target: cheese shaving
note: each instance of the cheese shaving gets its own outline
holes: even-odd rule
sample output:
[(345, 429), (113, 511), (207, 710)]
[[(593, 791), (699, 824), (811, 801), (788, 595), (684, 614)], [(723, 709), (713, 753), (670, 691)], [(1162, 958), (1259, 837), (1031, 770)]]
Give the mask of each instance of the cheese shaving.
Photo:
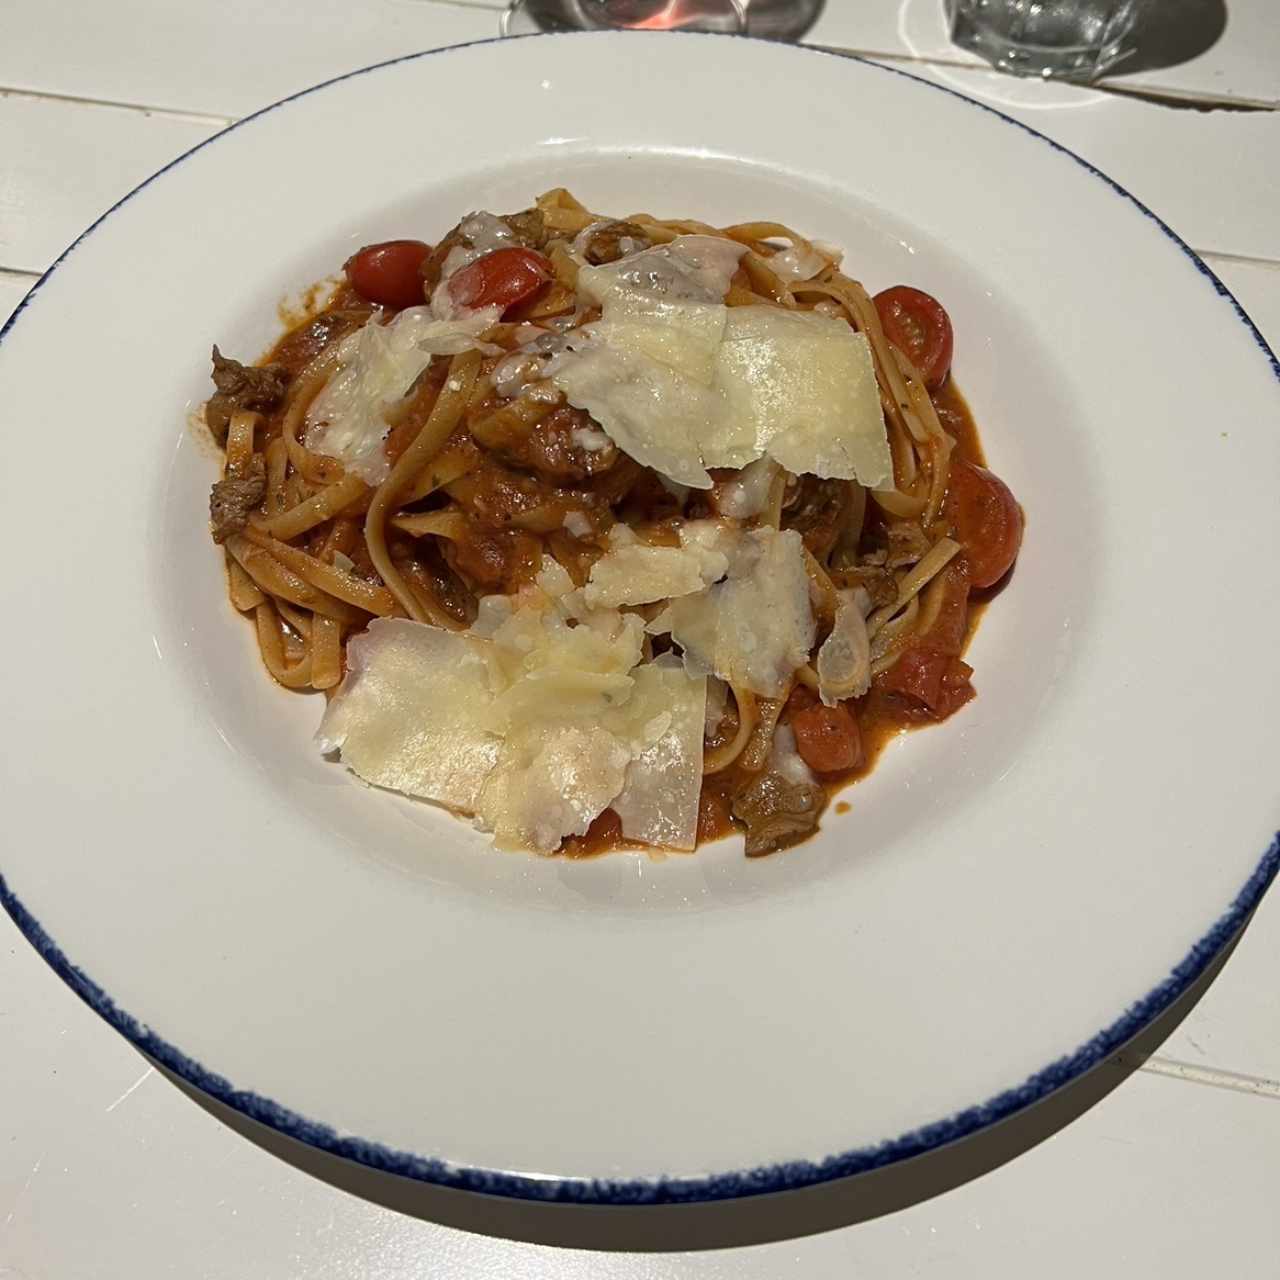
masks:
[[(756, 306), (729, 308), (719, 366), (719, 381), (734, 419), (752, 423), (757, 452), (768, 454), (793, 474), (811, 473), (824, 478), (855, 479), (867, 487), (880, 487), (892, 481), (892, 468), (872, 353), (867, 339), (841, 320), (815, 313)], [(707, 459), (708, 465), (726, 465), (715, 460)]]
[(504, 742), (498, 764), (484, 784), (477, 815), (480, 826), (493, 832), (496, 847), (509, 849), (532, 849), (546, 854), (555, 850), (566, 835), (582, 834), (624, 786), (626, 768), (632, 757), (626, 746), (600, 726), (563, 724), (549, 727), (530, 725), (517, 729)]
[(681, 546), (675, 547), (640, 543), (625, 525), (615, 525), (609, 536), (609, 551), (592, 567), (588, 583), (582, 592), (583, 600), (592, 607), (615, 608), (622, 605), (639, 605), (683, 596), (701, 591), (724, 576), (728, 570), (728, 553), (732, 545), (732, 534), (712, 521), (698, 521), (685, 524), (681, 530)]
[(336, 370), (308, 409), (305, 444), (312, 451), (341, 460), (346, 469), (374, 485), (385, 479), (391, 468), (382, 445), (390, 428), (384, 413), (405, 395), (435, 356), (458, 354), (469, 349), (494, 350), (479, 341), (479, 335), (492, 326), (500, 316), (499, 308), (486, 308), (456, 320), (437, 320), (427, 306), (404, 309), (387, 325), (372, 319), (338, 345)]
[(667, 299), (683, 299), (698, 302), (722, 302), (747, 247), (725, 238), (701, 235), (683, 235), (669, 242), (624, 257), (606, 266), (585, 266), (579, 271), (578, 290), (596, 302), (603, 303), (620, 293), (641, 292)]
[(727, 578), (703, 593), (673, 600), (646, 628), (653, 634), (669, 633), (682, 648), (686, 668), (693, 675), (712, 674), (764, 697), (782, 697), (795, 671), (807, 661), (816, 632), (803, 556), (803, 544), (799, 534), (765, 527), (746, 532), (730, 557)]
[(663, 725), (661, 733), (634, 755), (627, 768), (625, 786), (611, 804), (620, 817), (624, 836), (646, 844), (689, 851), (695, 847), (702, 776), (703, 731), (707, 681), (689, 676), (674, 657), (667, 655), (635, 670), (635, 690), (628, 706), (629, 716), (650, 726)]
[(329, 703), (315, 739), (323, 753), (341, 752), (344, 764), (368, 782), (468, 813), (473, 812), (483, 783), (496, 762), (501, 741), (479, 722), (476, 712), (491, 701), (483, 641), (405, 620), (374, 618), (366, 632), (352, 637), (347, 646), (348, 673), (339, 694)]
[[(404, 619), (378, 619), (348, 643), (349, 673), (327, 710), (316, 740), (325, 752), (339, 751), (346, 766), (366, 780), (473, 815), (499, 846), (553, 852), (566, 836), (581, 835), (604, 808), (621, 796), (629, 838), (685, 848), (696, 827), (706, 683), (667, 658), (662, 670), (642, 662), (644, 630), (640, 615), (590, 607), (561, 566), (547, 558), (534, 584), (513, 597), (484, 597), (472, 632), (462, 635)], [(708, 557), (714, 530), (696, 530), (693, 540)]]
[(853, 479), (874, 488), (890, 482), (892, 469), (872, 354), (867, 339), (843, 321), (823, 314), (756, 305), (733, 307), (631, 289), (615, 284), (605, 291), (602, 318), (568, 335), (565, 350), (552, 358), (545, 371), (572, 404), (591, 413), (611, 439), (633, 458), (679, 484), (702, 489), (713, 487), (708, 467), (741, 468), (765, 455), (795, 474), (810, 473), (829, 478)]
[(731, 477), (718, 483), (715, 488), (714, 502), (717, 510), (723, 516), (744, 520), (758, 516), (767, 506), (773, 482), (782, 470), (772, 458), (764, 457), (750, 464)]

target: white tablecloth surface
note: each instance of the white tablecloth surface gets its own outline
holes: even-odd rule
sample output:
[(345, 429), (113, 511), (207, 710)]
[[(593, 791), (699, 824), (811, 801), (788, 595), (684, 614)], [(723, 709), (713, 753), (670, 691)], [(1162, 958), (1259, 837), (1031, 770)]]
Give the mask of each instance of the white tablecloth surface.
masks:
[[(423, 1222), (335, 1189), (254, 1146), (191, 1102), (73, 996), (0, 915), (0, 1280), (338, 1278), (554, 1277), (558, 1280), (777, 1280), (782, 1277), (914, 1276), (1021, 1280), (1094, 1274), (1181, 1277), (1273, 1274), (1280, 1256), (1280, 998), (1280, 896), (1273, 892), (1209, 992), (1160, 1050), (1114, 1092), (1048, 1141), (982, 1178), (886, 1217), (808, 1238), (747, 1248), (680, 1254), (595, 1253), (510, 1242)], [(6, 0), (0, 7), (0, 321), (56, 255), (97, 214), (160, 165), (238, 116), (311, 82), (398, 53), (494, 35), (498, 6), (478, 0), (225, 0), (217, 5), (184, 0)], [(1012, 112), (1097, 164), (1155, 209), (1214, 266), (1276, 348), (1280, 349), (1280, 28), (1271, 0), (1228, 0), (1225, 31), (1211, 47), (1183, 64), (1114, 77), (1105, 91), (1000, 78), (946, 43), (937, 0), (830, 0), (809, 41), (903, 63)], [(1157, 0), (1190, 13), (1215, 9), (1196, 0)]]

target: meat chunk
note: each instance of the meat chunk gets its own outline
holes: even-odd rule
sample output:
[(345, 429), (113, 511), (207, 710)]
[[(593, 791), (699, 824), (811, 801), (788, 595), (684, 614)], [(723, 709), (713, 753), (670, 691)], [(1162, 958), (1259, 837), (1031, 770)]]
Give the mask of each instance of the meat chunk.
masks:
[(761, 774), (736, 795), (732, 803), (732, 814), (746, 826), (746, 855), (751, 858), (768, 854), (803, 840), (817, 829), (827, 798), (823, 787), (816, 782), (793, 781), (772, 771)]
[(476, 438), (510, 465), (537, 473), (554, 481), (583, 481), (609, 470), (619, 461), (619, 450), (586, 411), (563, 405), (534, 424), (522, 423), (515, 414), (495, 413), (473, 427)]
[(650, 247), (651, 243), (642, 227), (637, 224), (625, 221), (612, 221), (596, 229), (587, 240), (584, 255), (587, 261), (593, 265), (602, 265), (612, 263), (623, 257)]
[(536, 538), (515, 530), (492, 530), (468, 521), (465, 534), (460, 540), (448, 544), (446, 554), (452, 567), (478, 588), (499, 589), (509, 592), (534, 579), (541, 561), (541, 546)]
[(544, 249), (548, 240), (544, 216), (540, 209), (531, 208), (519, 212), (503, 215), (501, 220), (507, 224), (513, 232), (517, 243), (531, 249), (538, 250)]
[(501, 529), (514, 526), (538, 533), (548, 533), (563, 526), (563, 519), (569, 509), (582, 509), (584, 504), (580, 496), (549, 485), (531, 475), (511, 469), (486, 456), (478, 466), (448, 486), (448, 493), (467, 513), (475, 524), (492, 529)]
[(290, 373), (282, 366), (273, 364), (262, 366), (246, 365), (222, 356), (216, 344), (212, 350), (212, 379), (216, 389), (206, 406), (206, 423), (220, 446), (225, 444), (231, 416), (235, 412), (244, 410), (269, 411), (279, 404), (287, 388)]
[(850, 502), (850, 486), (846, 481), (825, 479), (807, 475), (801, 478), (799, 488), (783, 521), (783, 528), (798, 530), (809, 552), (820, 560), (824, 559), (835, 544), (845, 524)]
[(866, 590), (873, 610), (893, 603), (897, 596), (897, 583), (893, 571), (881, 564), (866, 563), (864, 557), (864, 562), (850, 567), (831, 570), (832, 581), (839, 587), (852, 590), (861, 589)]
[(261, 454), (252, 454), (243, 473), (225, 477), (213, 485), (210, 497), (210, 519), (212, 536), (215, 543), (222, 544), (229, 537), (244, 530), (250, 513), (262, 504), (267, 485), (265, 463)]

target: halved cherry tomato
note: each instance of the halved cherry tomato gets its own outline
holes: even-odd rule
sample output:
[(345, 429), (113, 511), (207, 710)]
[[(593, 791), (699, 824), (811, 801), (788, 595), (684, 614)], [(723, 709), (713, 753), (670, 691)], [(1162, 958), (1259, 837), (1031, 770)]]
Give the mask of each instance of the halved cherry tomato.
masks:
[(425, 301), (420, 269), (431, 248), (427, 244), (414, 240), (393, 240), (363, 247), (345, 263), (344, 269), (351, 286), (366, 300), (381, 306), (399, 309), (420, 305)]
[(953, 328), (947, 312), (937, 300), (927, 293), (909, 286), (896, 286), (875, 295), (874, 302), (887, 337), (919, 370), (929, 390), (936, 390), (944, 383), (951, 366), (954, 342)]
[(991, 472), (953, 456), (950, 466), (950, 477), (944, 510), (967, 557), (971, 584), (976, 588), (990, 587), (1010, 569), (1018, 553), (1023, 533), (1023, 513), (1008, 486)]
[(797, 751), (808, 766), (816, 772), (825, 773), (849, 770), (861, 763), (862, 755), (861, 737), (857, 722), (843, 705), (829, 706), (816, 704), (792, 715), (790, 722), (795, 737)]
[(511, 247), (494, 251), (463, 267), (450, 277), (447, 288), (452, 301), (462, 307), (479, 308), (496, 305), (506, 309), (533, 296), (552, 278), (553, 272), (549, 260), (532, 250), (521, 247)]

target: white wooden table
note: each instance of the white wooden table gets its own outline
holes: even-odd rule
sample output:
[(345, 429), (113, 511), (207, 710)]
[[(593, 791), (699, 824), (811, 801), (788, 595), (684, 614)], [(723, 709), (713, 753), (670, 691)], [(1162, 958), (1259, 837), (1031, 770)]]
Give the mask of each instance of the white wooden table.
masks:
[[(632, 1280), (926, 1275), (944, 1277), (1119, 1275), (1273, 1275), (1280, 1252), (1280, 997), (1280, 890), (1271, 894), (1208, 995), (1146, 1065), (1077, 1122), (1015, 1161), (940, 1197), (858, 1226), (786, 1243), (694, 1254), (597, 1254), (507, 1242), (422, 1222), (338, 1191), (256, 1148), (190, 1102), (60, 984), (5, 917), (0, 917), (0, 1280), (291, 1277), (542, 1277)], [(0, 7), (0, 320), (60, 251), (97, 214), (166, 161), (248, 111), (324, 77), (400, 53), (494, 35), (498, 6), (490, 0), (220, 0), (4, 0)], [(1213, 47), (1182, 65), (1115, 78), (1107, 92), (998, 78), (945, 42), (937, 0), (830, 0), (810, 42), (894, 60), (1001, 107), (1079, 152), (1159, 212), (1223, 277), (1275, 348), (1280, 349), (1280, 29), (1271, 0), (1229, 0), (1226, 31)]]

